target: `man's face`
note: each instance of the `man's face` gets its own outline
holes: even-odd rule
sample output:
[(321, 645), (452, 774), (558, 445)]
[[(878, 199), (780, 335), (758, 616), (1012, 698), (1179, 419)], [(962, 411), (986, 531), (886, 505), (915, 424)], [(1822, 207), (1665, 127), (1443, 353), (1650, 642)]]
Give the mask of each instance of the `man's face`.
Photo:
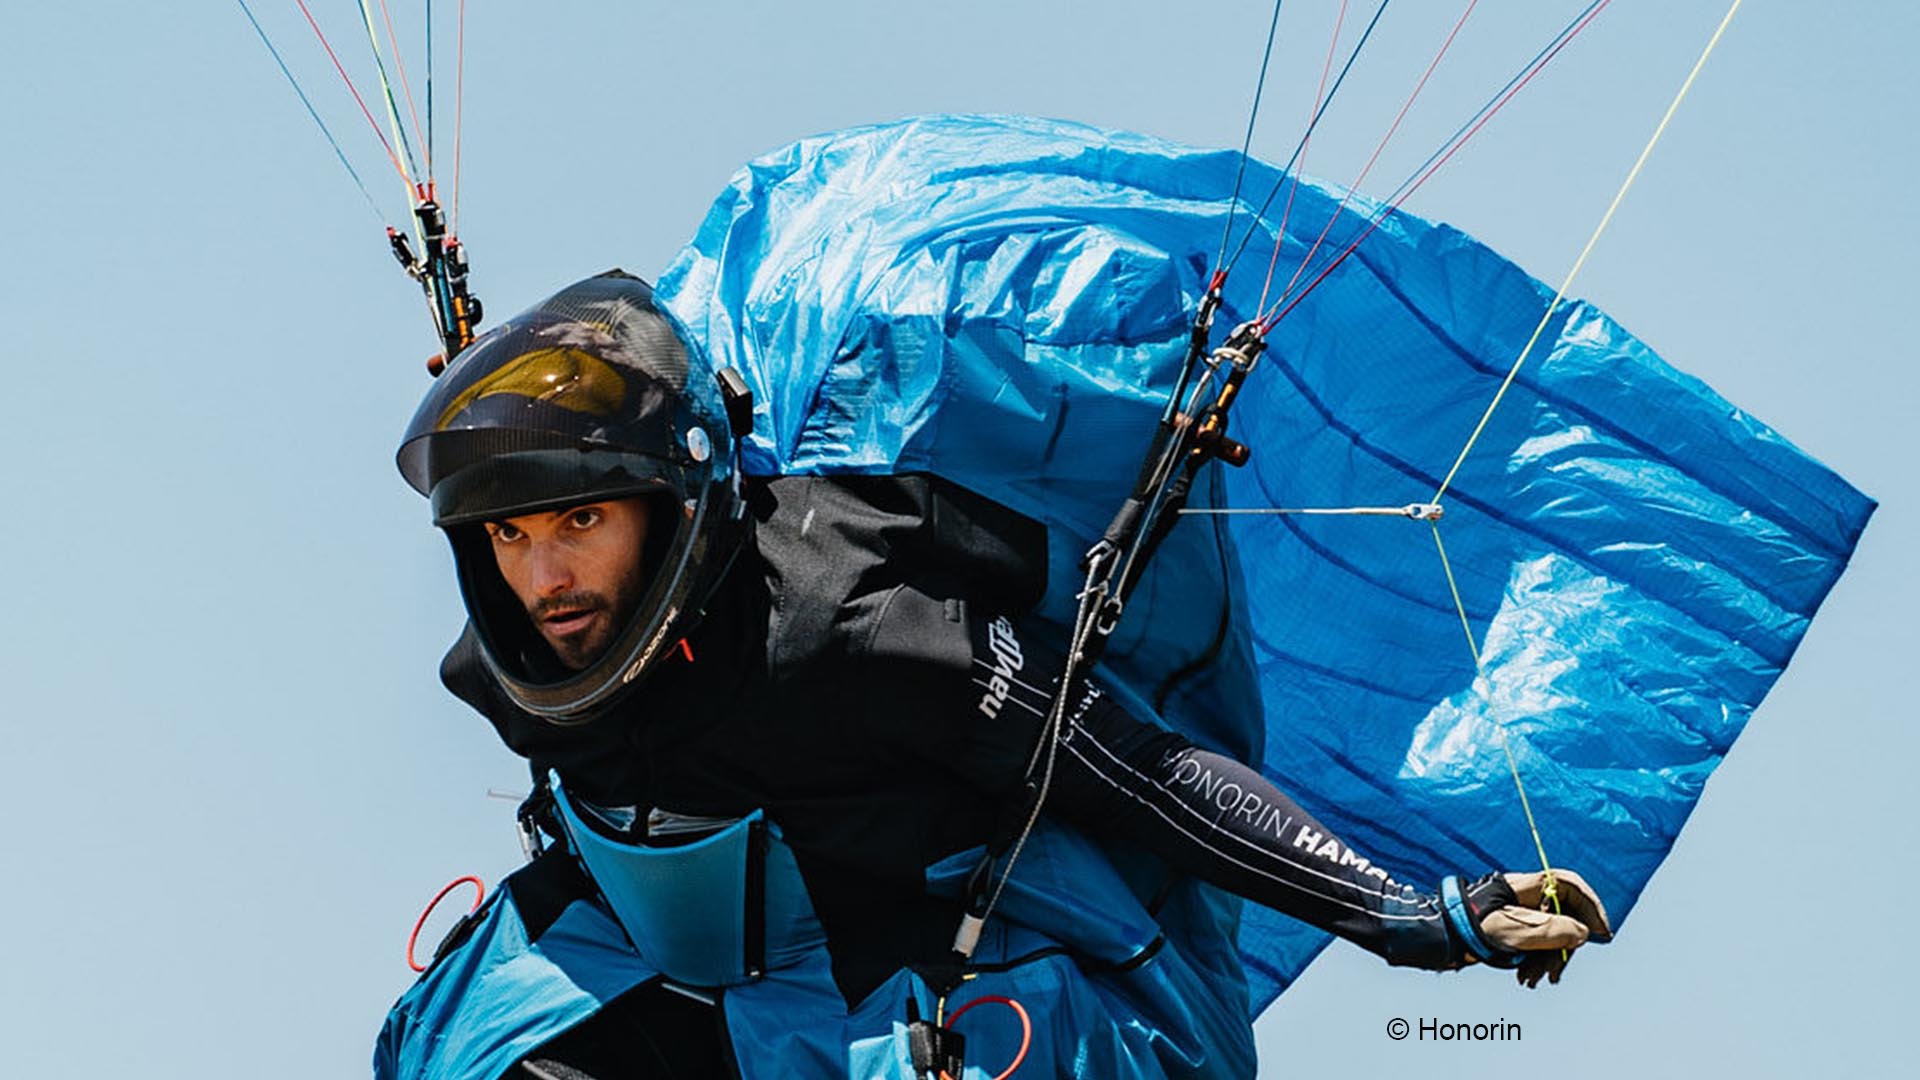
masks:
[(643, 585), (641, 560), (648, 529), (647, 503), (637, 497), (586, 504), (486, 523), (498, 568), (539, 632), (566, 667), (578, 671), (594, 662), (625, 626), (639, 600)]

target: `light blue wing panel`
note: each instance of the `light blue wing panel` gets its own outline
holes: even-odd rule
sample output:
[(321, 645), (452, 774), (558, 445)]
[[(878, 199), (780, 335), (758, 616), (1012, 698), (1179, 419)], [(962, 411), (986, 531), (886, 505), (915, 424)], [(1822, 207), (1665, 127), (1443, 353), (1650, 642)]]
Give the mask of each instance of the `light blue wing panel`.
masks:
[[(1537, 863), (1501, 745), (1519, 762), (1550, 857), (1581, 869), (1623, 917), (1674, 840), (1709, 775), (1780, 672), (1851, 552), (1874, 504), (1776, 434), (1664, 362), (1596, 309), (1564, 304), (1448, 495), (1441, 529), (1486, 666), (1477, 674), (1427, 523), (1382, 517), (1190, 517), (1176, 529), (1129, 609), (1106, 665), (1125, 696), (1206, 745), (1247, 757), (1361, 850), (1405, 880)], [(1053, 535), (1053, 577), (1045, 615), (1070, 619), (1080, 556), (1125, 496), (1180, 359), (1189, 322), (1220, 243), (1238, 156), (1048, 120), (949, 117), (914, 120), (803, 140), (741, 172), (661, 282), (660, 294), (720, 362), (740, 368), (755, 389), (758, 414), (746, 457), (750, 473), (934, 471), (1046, 521)], [(1543, 312), (1552, 292), (1458, 230), (1395, 214), (1280, 325), (1234, 416), (1234, 434), (1254, 446), (1253, 464), (1203, 476), (1196, 505), (1332, 507), (1428, 501)], [(1257, 1011), (1306, 965), (1325, 938), (1281, 915), (1249, 907), (1239, 931)], [(1293, 199), (1279, 262), (1282, 284), (1339, 206), (1340, 192), (1305, 181)], [(1264, 222), (1229, 285), (1217, 335), (1255, 310), (1278, 213)], [(1335, 222), (1310, 278), (1377, 207), (1356, 197)], [(1280, 174), (1254, 161), (1243, 190), (1257, 204)]]

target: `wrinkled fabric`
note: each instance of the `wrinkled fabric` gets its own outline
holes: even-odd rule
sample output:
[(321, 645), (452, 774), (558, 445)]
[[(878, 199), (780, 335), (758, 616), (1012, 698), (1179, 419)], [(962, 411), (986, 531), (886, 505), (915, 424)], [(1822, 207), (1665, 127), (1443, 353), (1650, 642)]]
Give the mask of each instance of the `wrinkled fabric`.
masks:
[[(1603, 313), (1578, 301), (1563, 305), (1449, 492), (1442, 531), (1484, 665), (1476, 670), (1427, 524), (1393, 517), (1191, 516), (1172, 532), (1131, 603), (1106, 657), (1106, 679), (1137, 715), (1156, 715), (1206, 748), (1247, 760), (1403, 881), (1538, 863), (1502, 747), (1516, 760), (1550, 858), (1578, 869), (1623, 920), (1700, 796), (1703, 784), (1783, 668), (1855, 546), (1874, 503), (1766, 426), (1667, 364)], [(1038, 616), (1061, 628), (1072, 618), (1080, 557), (1125, 497), (1175, 374), (1226, 223), (1239, 155), (1072, 124), (1016, 118), (933, 117), (809, 138), (752, 163), (737, 176), (659, 284), (658, 297), (719, 363), (740, 369), (756, 395), (755, 431), (741, 450), (753, 475), (935, 472), (1044, 522), (1050, 530), (1051, 584)], [(1551, 290), (1454, 228), (1395, 213), (1280, 323), (1233, 416), (1233, 435), (1254, 447), (1250, 466), (1203, 473), (1193, 504), (1232, 507), (1397, 505), (1428, 500), (1552, 298)], [(1327, 938), (1274, 912), (1247, 906), (1237, 934), (1256, 1013), (1302, 971)], [(1283, 282), (1339, 208), (1341, 191), (1303, 180), (1292, 198), (1279, 258)], [(1276, 200), (1227, 286), (1215, 336), (1253, 314), (1283, 200)], [(1361, 230), (1378, 205), (1354, 196), (1304, 282)], [(1257, 205), (1282, 175), (1259, 161), (1247, 164), (1243, 203)], [(1231, 925), (1230, 901), (1219, 900), (1198, 920)]]

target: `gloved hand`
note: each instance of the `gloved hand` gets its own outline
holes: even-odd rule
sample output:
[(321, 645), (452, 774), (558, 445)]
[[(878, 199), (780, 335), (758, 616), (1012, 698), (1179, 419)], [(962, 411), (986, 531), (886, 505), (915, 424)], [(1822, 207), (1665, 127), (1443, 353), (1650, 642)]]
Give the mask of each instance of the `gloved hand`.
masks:
[(1455, 877), (1442, 883), (1442, 896), (1451, 929), (1468, 955), (1489, 965), (1514, 968), (1520, 983), (1533, 989), (1543, 977), (1556, 984), (1575, 949), (1589, 941), (1610, 941), (1611, 933), (1603, 903), (1578, 874), (1567, 870), (1553, 870), (1554, 898), (1547, 897), (1548, 872), (1493, 873), (1465, 886)]

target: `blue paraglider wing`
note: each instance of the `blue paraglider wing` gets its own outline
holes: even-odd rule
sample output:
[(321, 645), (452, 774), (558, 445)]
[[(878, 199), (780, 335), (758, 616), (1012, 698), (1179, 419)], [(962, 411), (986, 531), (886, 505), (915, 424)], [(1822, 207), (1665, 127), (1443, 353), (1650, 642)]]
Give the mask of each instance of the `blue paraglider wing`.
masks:
[[(1511, 751), (1552, 860), (1582, 869), (1616, 917), (1624, 916), (1671, 845), (1710, 775), (1786, 663), (1847, 560), (1874, 504), (1840, 478), (1660, 358), (1596, 309), (1564, 303), (1449, 491), (1439, 526), (1482, 663), (1476, 668), (1429, 523), (1392, 517), (1247, 515), (1188, 517), (1175, 529), (1134, 596), (1106, 659), (1104, 677), (1137, 707), (1209, 746), (1249, 760), (1402, 881), (1539, 863), (1506, 760)], [(756, 429), (743, 451), (752, 474), (936, 472), (1046, 522), (1052, 539), (1053, 585), (1040, 613), (1057, 625), (1071, 621), (1080, 557), (1127, 493), (1174, 377), (1225, 226), (1239, 156), (1067, 123), (941, 116), (804, 139), (741, 172), (661, 282), (660, 295), (719, 363), (739, 368), (756, 393)], [(1551, 300), (1551, 291), (1458, 230), (1394, 213), (1279, 326), (1234, 415), (1234, 434), (1255, 449), (1247, 468), (1210, 467), (1195, 487), (1195, 507), (1339, 507), (1427, 502)], [(1325, 936), (1274, 912), (1248, 907), (1238, 937), (1256, 1013), (1313, 958)], [(1278, 262), (1291, 268), (1337, 212), (1329, 243), (1357, 236), (1378, 205), (1303, 180), (1292, 202)], [(1256, 313), (1260, 273), (1228, 281), (1221, 319), (1228, 327)], [(1252, 161), (1244, 190), (1262, 194), (1280, 174)], [(1263, 220), (1250, 248), (1270, 251), (1279, 222)]]

